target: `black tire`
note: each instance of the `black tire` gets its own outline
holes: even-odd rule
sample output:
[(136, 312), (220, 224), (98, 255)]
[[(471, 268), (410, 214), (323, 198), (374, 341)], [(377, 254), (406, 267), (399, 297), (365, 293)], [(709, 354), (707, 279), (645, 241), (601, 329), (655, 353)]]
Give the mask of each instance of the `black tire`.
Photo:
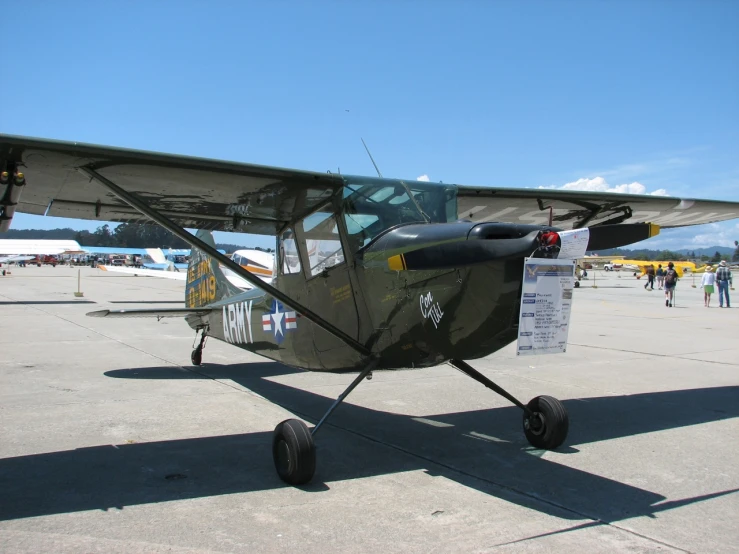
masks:
[(196, 366), (200, 366), (202, 362), (202, 350), (196, 349), (192, 351), (191, 356), (191, 360), (192, 364)]
[(580, 287), (580, 283), (579, 281), (575, 281), (574, 286), (575, 288), (579, 288)]
[(563, 404), (558, 400), (549, 396), (538, 396), (530, 401), (527, 406), (532, 413), (532, 417), (528, 417), (525, 412), (523, 420), (525, 436), (531, 445), (537, 448), (551, 450), (556, 449), (566, 440), (569, 426), (569, 420), (567, 412)]
[(278, 475), (282, 480), (291, 485), (301, 485), (310, 481), (315, 473), (316, 462), (315, 447), (310, 431), (303, 421), (293, 419), (288, 419), (277, 425), (273, 434), (273, 458)]

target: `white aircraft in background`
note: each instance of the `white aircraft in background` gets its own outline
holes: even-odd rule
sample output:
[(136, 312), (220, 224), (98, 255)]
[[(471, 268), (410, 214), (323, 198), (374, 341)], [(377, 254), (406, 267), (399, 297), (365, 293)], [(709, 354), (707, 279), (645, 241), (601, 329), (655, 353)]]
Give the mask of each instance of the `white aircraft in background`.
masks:
[[(271, 283), (274, 271), (274, 255), (263, 251), (251, 249), (242, 249), (233, 253), (231, 259), (246, 269), (257, 275), (267, 283)], [(104, 265), (98, 266), (100, 270), (137, 276), (148, 276), (183, 281), (187, 281), (187, 271), (181, 271), (170, 261), (168, 266), (164, 270)], [(244, 290), (249, 290), (254, 288), (250, 283), (238, 276), (228, 268), (220, 267), (228, 280), (234, 285)]]
[(29, 261), (35, 258), (35, 256), (30, 256), (13, 255), (9, 256), (0, 256), (0, 266), (4, 263), (16, 263), (20, 262)]
[(78, 242), (73, 240), (11, 239), (0, 239), (0, 254), (9, 255), (58, 255), (70, 252), (79, 252), (81, 248)]

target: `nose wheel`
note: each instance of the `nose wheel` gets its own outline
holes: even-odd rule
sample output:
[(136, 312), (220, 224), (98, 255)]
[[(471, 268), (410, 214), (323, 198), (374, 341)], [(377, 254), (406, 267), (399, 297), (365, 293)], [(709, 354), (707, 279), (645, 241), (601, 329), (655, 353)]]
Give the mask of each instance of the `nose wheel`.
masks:
[(552, 450), (562, 445), (567, 438), (569, 426), (568, 414), (564, 405), (558, 400), (550, 396), (537, 396), (525, 405), (505, 390), (462, 360), (454, 359), (448, 361), (456, 368), (510, 401), (523, 410), (523, 421), (524, 433), (529, 443), (536, 448)]
[(536, 448), (552, 450), (560, 446), (567, 437), (569, 425), (568, 414), (563, 404), (558, 400), (549, 396), (538, 396), (527, 403), (528, 412), (524, 412), (523, 421), (524, 433), (529, 443)]

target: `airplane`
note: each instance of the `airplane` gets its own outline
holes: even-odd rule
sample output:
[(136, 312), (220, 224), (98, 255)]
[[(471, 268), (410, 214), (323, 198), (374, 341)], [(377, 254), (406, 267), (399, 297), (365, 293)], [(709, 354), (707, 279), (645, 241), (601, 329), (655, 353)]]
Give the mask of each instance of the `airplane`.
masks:
[(159, 247), (149, 248), (142, 248), (113, 246), (109, 247), (99, 246), (89, 246), (81, 245), (81, 251), (88, 256), (95, 256), (99, 261), (100, 257), (110, 260), (120, 260), (120, 264), (125, 266), (134, 265), (134, 260), (138, 261), (137, 265), (154, 269), (162, 269), (168, 266), (167, 258)]
[(273, 254), (261, 250), (253, 249), (241, 249), (235, 251), (231, 256), (233, 261), (253, 273), (261, 276), (270, 283), (274, 275), (274, 268), (275, 258)]
[[(9, 255), (60, 255), (69, 252), (75, 252), (80, 250), (80, 246), (75, 240), (58, 240), (36, 239), (0, 239), (0, 254)], [(3, 219), (0, 216), (0, 226), (2, 226)], [(4, 190), (0, 187), (0, 191)]]
[(8, 255), (10, 256), (0, 256), (0, 268), (3, 263), (9, 264), (12, 263), (22, 263), (32, 260), (36, 257), (34, 256)]
[[(564, 246), (562, 231), (587, 228), (587, 251), (625, 246), (656, 235), (661, 227), (677, 227), (739, 218), (739, 203), (651, 196), (548, 189), (516, 189), (481, 187), (305, 171), (35, 138), (0, 135), (0, 232), (8, 228), (15, 212), (104, 221), (156, 222), (192, 246), (185, 290), (185, 309), (101, 310), (87, 314), (98, 317), (183, 317), (201, 340), (191, 354), (192, 364), (200, 366), (206, 337), (213, 337), (287, 365), (313, 371), (359, 373), (311, 430), (302, 420), (292, 418), (279, 423), (273, 432), (272, 455), (279, 478), (293, 486), (309, 482), (316, 471), (315, 435), (345, 398), (374, 371), (407, 368), (421, 369), (448, 363), (522, 409), (524, 438), (537, 449), (557, 449), (568, 438), (569, 418), (563, 403), (548, 395), (537, 396), (525, 404), (467, 363), (492, 354), (516, 340), (526, 258), (557, 259)], [(276, 237), (276, 273), (271, 284), (218, 251), (210, 234), (214, 230), (268, 235)], [(227, 268), (256, 287), (243, 292), (226, 280), (219, 266)], [(200, 229), (194, 236), (186, 228)]]
[(60, 263), (58, 256), (78, 252), (80, 248), (79, 244), (73, 240), (31, 239), (0, 239), (0, 253), (6, 256), (0, 256), (0, 263), (18, 263), (21, 267), (27, 264), (39, 266), (48, 265), (55, 266)]
[[(251, 249), (241, 249), (232, 254), (231, 259), (243, 267), (256, 274), (267, 283), (272, 283), (274, 259), (272, 254), (262, 251)], [(136, 276), (144, 276), (183, 281), (187, 281), (187, 271), (182, 271), (170, 260), (162, 269), (151, 269), (145, 265), (139, 268), (108, 265), (99, 265), (98, 269), (105, 271), (126, 274)], [(252, 284), (246, 281), (227, 268), (220, 268), (227, 280), (240, 289), (247, 290), (254, 288)]]
[(656, 270), (659, 265), (662, 265), (663, 269), (666, 269), (669, 263), (672, 263), (677, 273), (679, 278), (683, 277), (685, 273), (695, 272), (696, 266), (693, 262), (681, 261), (654, 261), (632, 260), (621, 260), (622, 268), (634, 272), (634, 274), (638, 279), (646, 274), (646, 268), (653, 265)]

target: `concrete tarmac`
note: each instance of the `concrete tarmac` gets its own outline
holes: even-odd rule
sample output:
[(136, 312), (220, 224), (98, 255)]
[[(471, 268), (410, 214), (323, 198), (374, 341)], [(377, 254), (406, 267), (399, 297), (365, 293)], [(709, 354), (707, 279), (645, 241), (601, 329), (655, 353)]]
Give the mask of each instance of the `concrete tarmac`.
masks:
[(101, 308), (182, 307), (185, 284), (162, 279), (123, 276), (82, 268), (82, 298), (75, 298), (77, 268), (13, 268), (0, 284), (0, 552), (539, 552), (736, 552), (739, 547), (739, 308), (704, 308), (702, 294), (687, 278), (678, 285), (676, 307), (667, 308), (661, 291), (647, 291), (630, 274), (597, 274), (596, 289), (589, 280), (576, 292), (568, 350), (565, 354), (516, 358), (514, 345), (472, 364), (525, 402), (542, 393), (562, 399), (570, 414), (570, 438), (556, 453), (531, 449), (523, 436), (520, 410), (451, 367), (377, 373), (353, 392), (317, 436), (318, 468), (313, 483), (303, 488), (288, 487), (276, 476), (271, 457), (272, 429), (281, 420), (296, 416), (314, 424), (354, 377), (297, 371), (212, 339), (206, 346), (202, 368), (189, 365), (194, 334), (181, 319), (90, 319), (84, 313)]

